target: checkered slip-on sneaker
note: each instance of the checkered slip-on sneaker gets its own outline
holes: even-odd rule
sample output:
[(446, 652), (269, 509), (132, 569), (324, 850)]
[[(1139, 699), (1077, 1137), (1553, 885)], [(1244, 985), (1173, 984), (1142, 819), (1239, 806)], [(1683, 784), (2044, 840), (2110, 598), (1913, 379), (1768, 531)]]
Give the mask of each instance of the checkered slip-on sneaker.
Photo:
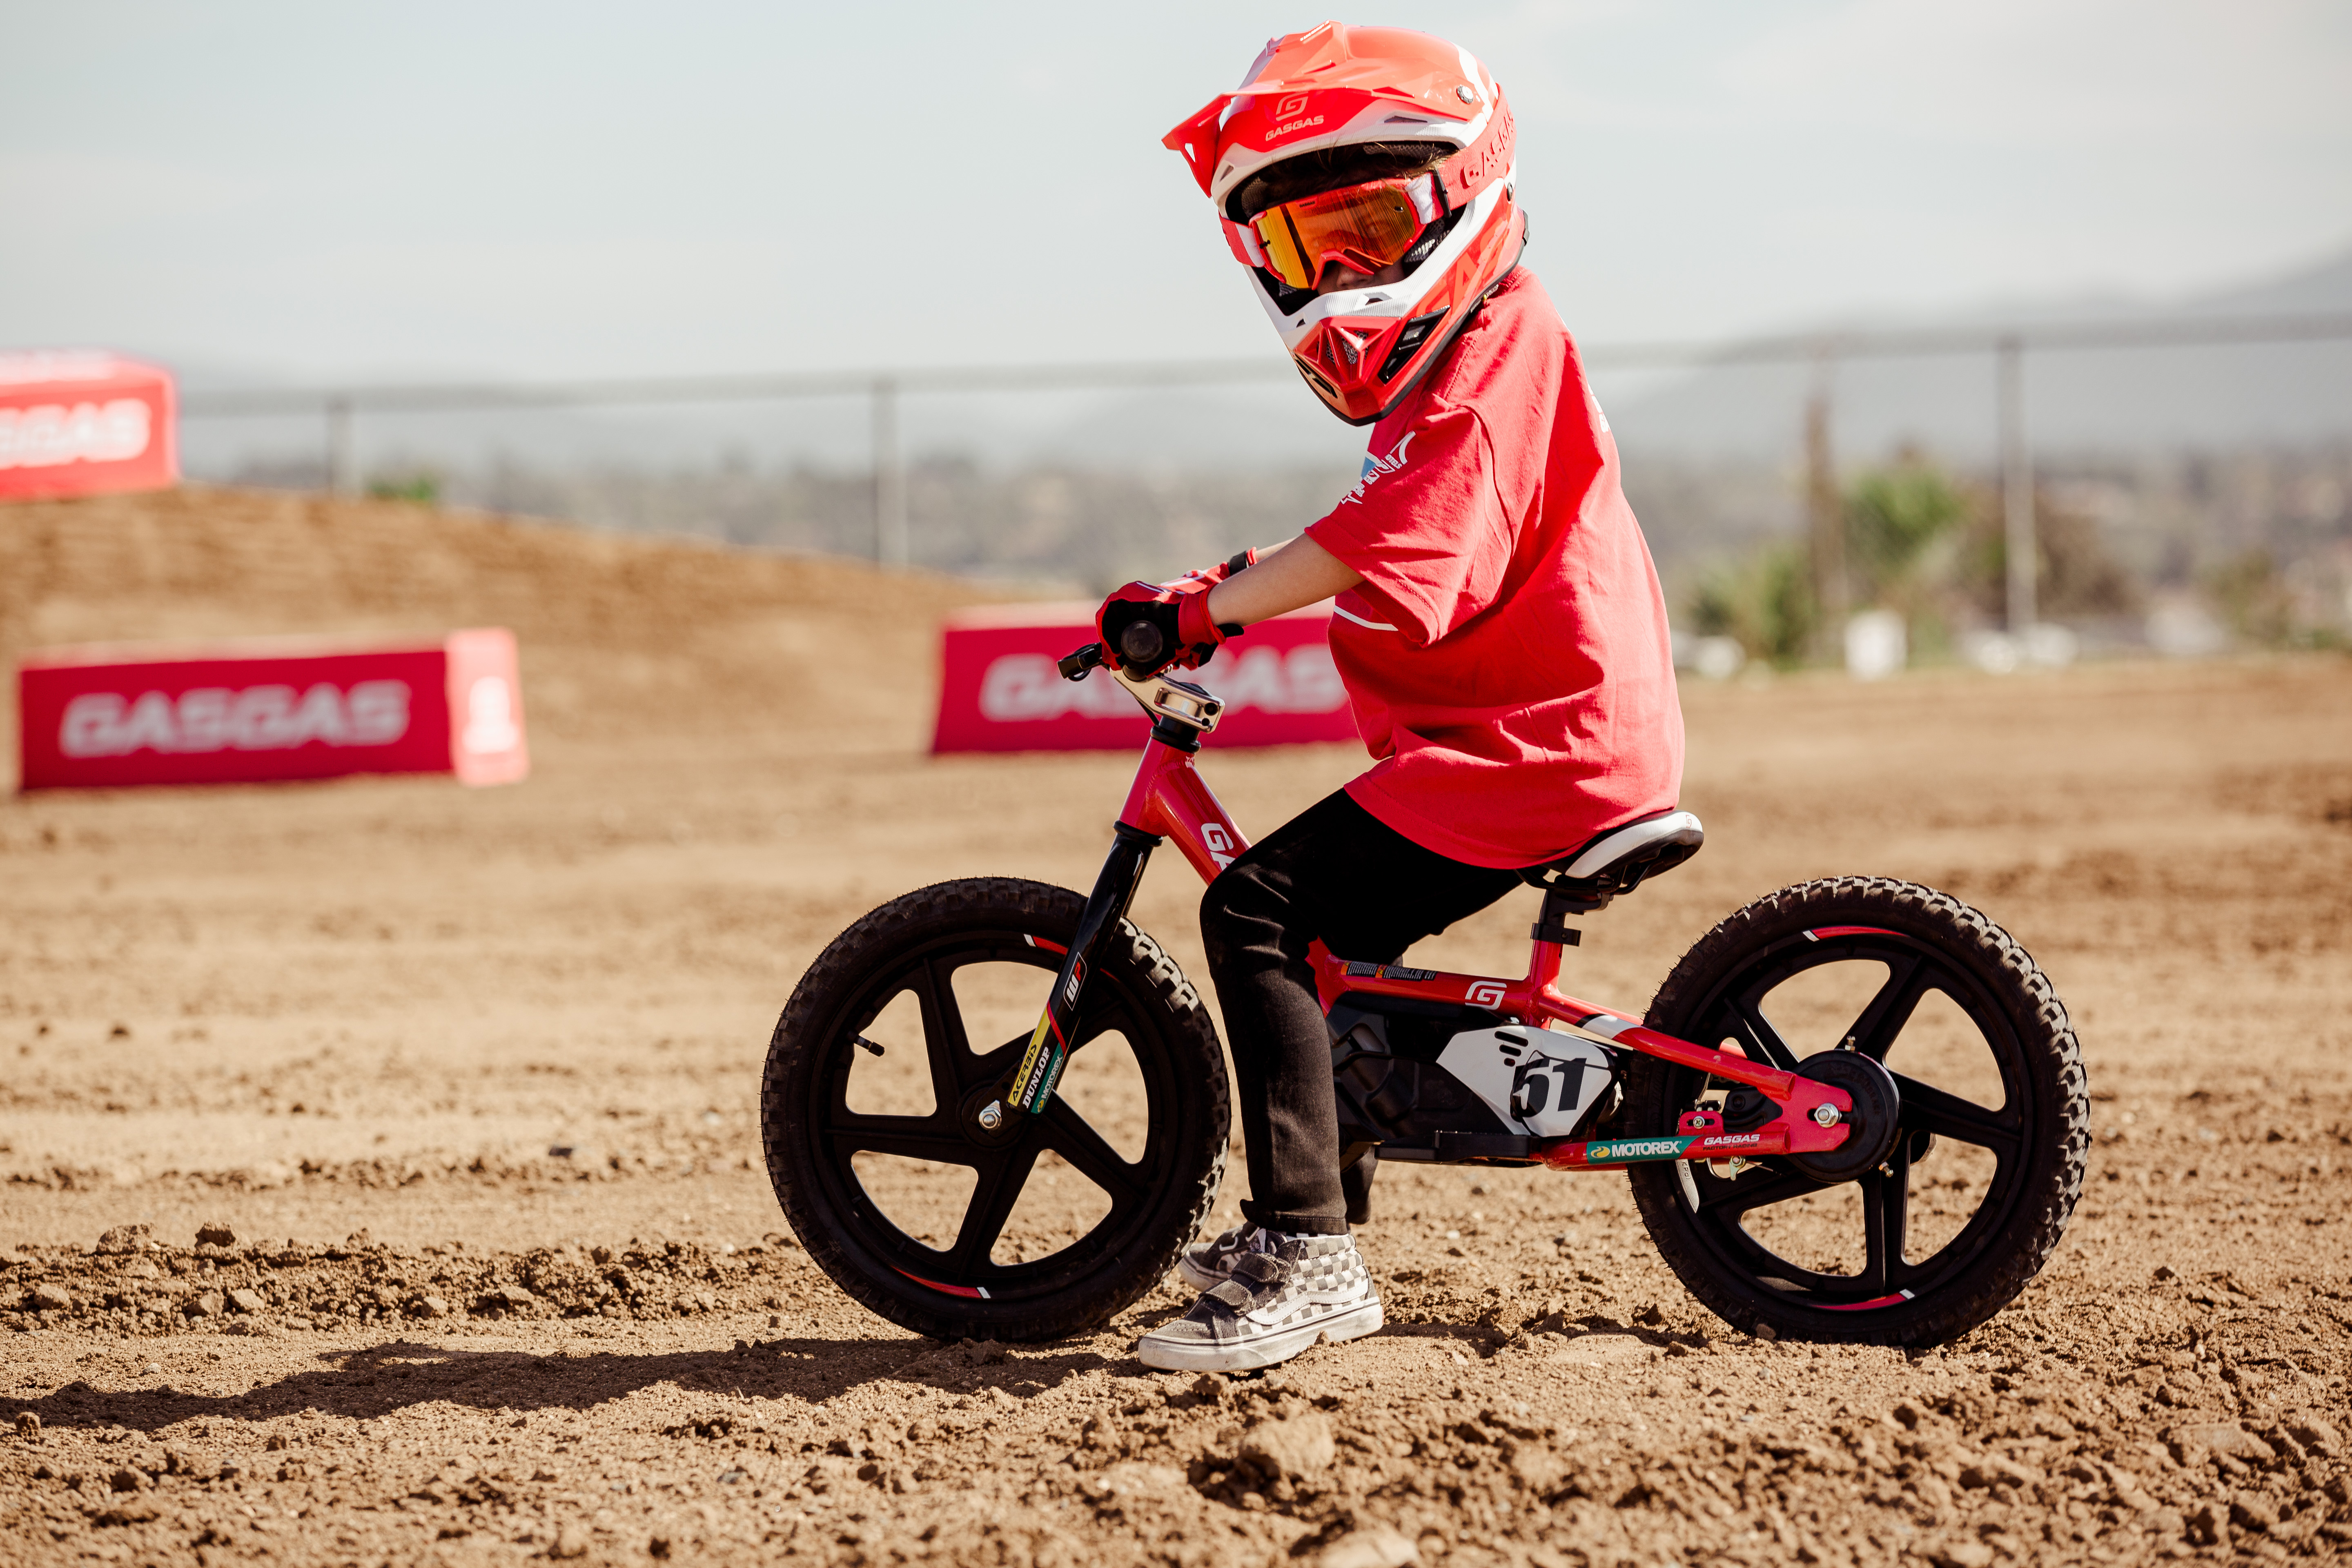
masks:
[(1272, 1253), (1244, 1251), (1234, 1256), (1229, 1278), (1207, 1289), (1183, 1317), (1164, 1325), (1139, 1341), (1138, 1354), (1147, 1366), (1173, 1371), (1234, 1371), (1274, 1365), (1297, 1355), (1322, 1339), (1337, 1342), (1372, 1333), (1383, 1324), (1381, 1306), (1351, 1236), (1288, 1237)]
[(1186, 1247), (1178, 1258), (1177, 1270), (1189, 1288), (1200, 1291), (1206, 1291), (1228, 1280), (1238, 1259), (1248, 1253), (1269, 1251), (1273, 1244), (1261, 1227), (1246, 1221), (1209, 1240)]

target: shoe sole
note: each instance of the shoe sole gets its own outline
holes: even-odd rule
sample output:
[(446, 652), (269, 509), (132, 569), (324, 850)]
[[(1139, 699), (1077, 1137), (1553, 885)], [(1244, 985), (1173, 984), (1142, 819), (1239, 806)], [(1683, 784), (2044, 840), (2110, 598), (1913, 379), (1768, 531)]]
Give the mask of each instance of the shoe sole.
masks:
[(1342, 1342), (1373, 1333), (1384, 1325), (1381, 1303), (1377, 1299), (1315, 1323), (1223, 1345), (1157, 1341), (1148, 1335), (1139, 1342), (1137, 1354), (1146, 1366), (1167, 1371), (1233, 1372), (1272, 1366), (1292, 1359), (1320, 1342)]

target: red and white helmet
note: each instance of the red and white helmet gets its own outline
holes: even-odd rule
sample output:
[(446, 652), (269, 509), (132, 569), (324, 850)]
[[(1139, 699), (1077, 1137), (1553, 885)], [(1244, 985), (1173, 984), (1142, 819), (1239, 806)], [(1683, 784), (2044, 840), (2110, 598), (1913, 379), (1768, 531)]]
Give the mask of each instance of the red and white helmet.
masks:
[[(1514, 120), (1498, 86), (1469, 52), (1426, 34), (1395, 28), (1349, 27), (1334, 22), (1270, 41), (1238, 89), (1220, 95), (1169, 133), (1164, 144), (1185, 154), (1201, 186), (1217, 204), (1230, 247), (1251, 272), (1261, 300), (1307, 384), (1339, 416), (1352, 425), (1371, 424), (1393, 408), (1446, 347), (1487, 292), (1518, 263), (1526, 224), (1515, 200)], [(1328, 249), (1292, 224), (1258, 226), (1264, 215), (1311, 205), (1296, 198), (1381, 172), (1381, 159), (1412, 178), (1380, 179), (1370, 195), (1388, 204), (1391, 232), (1412, 231), (1402, 255), (1362, 254), (1338, 236)], [(1313, 284), (1327, 258), (1367, 276), (1367, 286), (1315, 295)], [(1399, 283), (1371, 285), (1367, 261), (1402, 260), (1408, 270)], [(1317, 183), (1316, 169), (1346, 169), (1354, 159), (1359, 172)], [(1295, 287), (1276, 268), (1306, 280)]]

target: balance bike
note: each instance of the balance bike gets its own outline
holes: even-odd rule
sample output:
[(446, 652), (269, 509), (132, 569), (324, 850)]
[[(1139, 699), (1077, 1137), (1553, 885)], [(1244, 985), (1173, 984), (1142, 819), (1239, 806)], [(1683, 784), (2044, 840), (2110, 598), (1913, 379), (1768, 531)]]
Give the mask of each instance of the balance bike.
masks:
[[(1675, 810), (1615, 828), (1522, 877), (1544, 892), (1528, 973), (1517, 980), (1449, 973), (1312, 951), (1329, 1030), (1350, 1218), (1362, 1222), (1372, 1173), (1385, 1162), (1626, 1172), (1648, 1235), (1695, 1298), (1740, 1330), (1800, 1340), (1922, 1345), (1949, 1341), (1990, 1318), (2035, 1276), (2056, 1246), (2081, 1191), (2089, 1137), (2085, 1077), (2065, 1010), (2031, 956), (1985, 915), (1933, 889), (1876, 877), (1811, 880), (1754, 900), (1709, 930), (1675, 964), (1643, 1017), (1570, 996), (1558, 984), (1578, 917), (1695, 854), (1704, 838), (1697, 817)], [(1203, 686), (1167, 674), (1130, 679), (1097, 643), (1061, 661), (1064, 678), (1118, 680), (1152, 722), (1093, 893), (995, 877), (936, 883), (882, 904), (836, 938), (803, 975), (775, 1028), (761, 1085), (764, 1156), (781, 1206), (813, 1259), (849, 1294), (891, 1321), (934, 1337), (1037, 1342), (1096, 1329), (1160, 1283), (1213, 1209), (1229, 1144), (1224, 1056), (1203, 999), (1161, 947), (1125, 917), (1150, 854), (1165, 838), (1207, 879), (1247, 847), (1195, 765), (1223, 704)], [(1047, 1151), (1107, 1198), (1108, 1207), (1035, 1257), (1006, 1225)], [(968, 1171), (971, 1192), (953, 1226), (903, 1226), (867, 1183), (888, 1155), (936, 1174)], [(1118, 1146), (1055, 1090), (1074, 1057), (1115, 1036), (1132, 1055)], [(989, 973), (1052, 979), (1035, 1027), (1002, 1040), (969, 1037), (964, 997)], [(866, 1032), (902, 996), (919, 1013), (922, 1053), (878, 1104), (855, 1070), (884, 1051)]]

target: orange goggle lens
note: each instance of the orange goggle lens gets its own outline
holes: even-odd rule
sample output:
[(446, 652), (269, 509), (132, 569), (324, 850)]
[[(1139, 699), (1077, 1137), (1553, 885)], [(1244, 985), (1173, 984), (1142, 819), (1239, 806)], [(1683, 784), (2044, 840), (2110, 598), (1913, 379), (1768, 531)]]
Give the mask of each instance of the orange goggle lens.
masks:
[(1246, 259), (1262, 264), (1293, 289), (1313, 288), (1326, 265), (1336, 262), (1358, 273), (1371, 274), (1402, 259), (1439, 213), (1434, 177), (1426, 174), (1379, 181), (1304, 197), (1275, 206), (1237, 226), (1236, 240)]

